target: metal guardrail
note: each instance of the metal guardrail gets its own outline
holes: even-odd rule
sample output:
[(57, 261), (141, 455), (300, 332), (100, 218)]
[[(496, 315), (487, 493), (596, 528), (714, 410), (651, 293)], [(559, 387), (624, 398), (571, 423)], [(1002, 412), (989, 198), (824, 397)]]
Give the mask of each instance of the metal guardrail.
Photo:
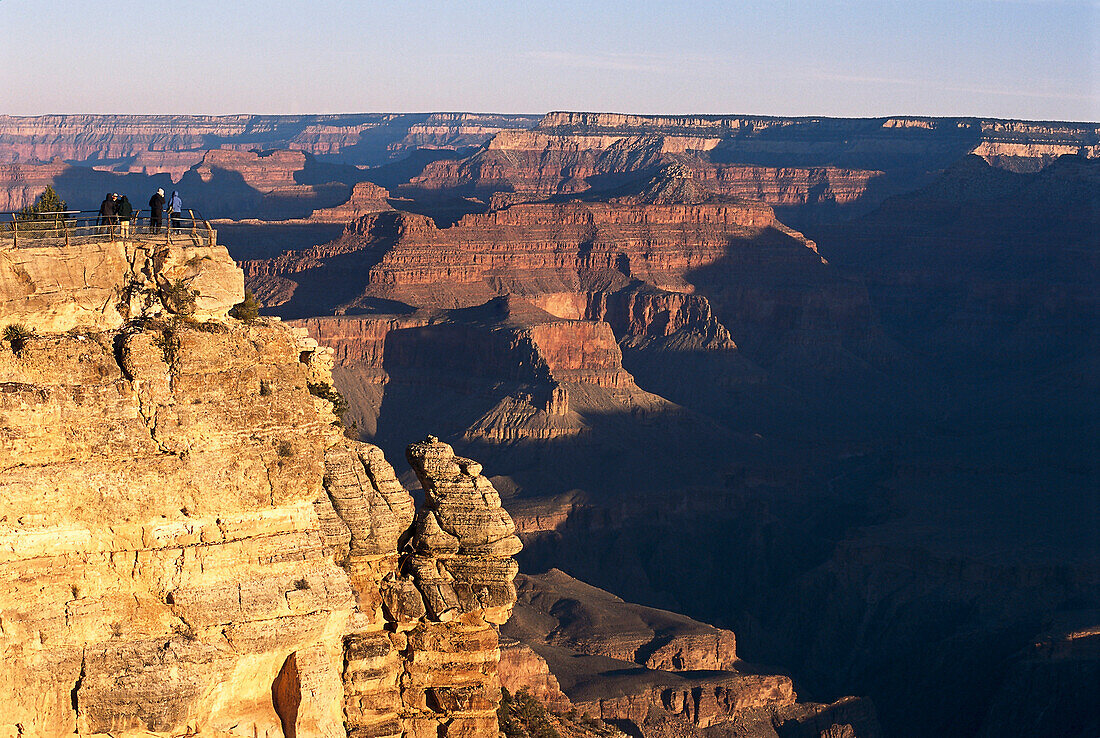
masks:
[(129, 221), (121, 221), (118, 216), (102, 216), (96, 211), (63, 211), (28, 214), (17, 212), (0, 212), (0, 246), (22, 247), (67, 246), (74, 243), (119, 240), (163, 241), (167, 244), (188, 242), (198, 246), (212, 246), (216, 244), (216, 232), (206, 220), (192, 210), (165, 216), (158, 228), (146, 211), (137, 210)]

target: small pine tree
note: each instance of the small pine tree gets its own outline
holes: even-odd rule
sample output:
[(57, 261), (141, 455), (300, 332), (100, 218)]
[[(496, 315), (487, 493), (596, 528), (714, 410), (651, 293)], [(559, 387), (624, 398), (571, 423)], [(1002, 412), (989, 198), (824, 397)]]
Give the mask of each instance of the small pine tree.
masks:
[(46, 214), (67, 211), (67, 203), (59, 197), (51, 185), (47, 185), (44, 191), (38, 196), (33, 204), (26, 206), (19, 211), (15, 217), (19, 220), (35, 220), (50, 219)]
[(58, 196), (51, 186), (47, 185), (45, 189), (38, 197), (32, 205), (27, 205), (14, 215), (14, 220), (19, 223), (8, 223), (7, 228), (34, 237), (56, 235), (67, 216), (55, 214), (67, 210), (67, 203)]

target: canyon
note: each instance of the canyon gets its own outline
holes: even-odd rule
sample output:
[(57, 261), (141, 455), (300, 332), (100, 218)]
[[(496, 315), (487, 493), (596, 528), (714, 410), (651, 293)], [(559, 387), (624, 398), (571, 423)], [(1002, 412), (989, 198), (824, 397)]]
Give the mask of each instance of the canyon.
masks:
[[(8, 575), (0, 592), (0, 650), (9, 667), (0, 680), (4, 735), (212, 735), (495, 736), (501, 684), (499, 630), (517, 603), (518, 530), (482, 466), (433, 436), (404, 448), (421, 504), (417, 505), (378, 446), (349, 439), (336, 416), (343, 401), (332, 390), (337, 351), (275, 318), (232, 318), (244, 297), (243, 276), (222, 246), (209, 242), (105, 235), (68, 246), (45, 237), (3, 249), (0, 319), (8, 325), (0, 355), (3, 508), (0, 512), (0, 548)], [(735, 659), (733, 635), (683, 617), (643, 611), (672, 639), (652, 651), (634, 696), (618, 710), (599, 702), (556, 702), (589, 716), (570, 724), (574, 735), (608, 734), (607, 722), (646, 724), (650, 704), (668, 702), (668, 717), (656, 725), (691, 731), (717, 727), (745, 735), (770, 735), (775, 725), (860, 725), (860, 735), (878, 735), (873, 710), (798, 702), (789, 678), (748, 667)], [(610, 330), (596, 330), (589, 354), (551, 357), (552, 370), (565, 384), (555, 388), (548, 412), (568, 415), (566, 386), (594, 384), (658, 407), (668, 404), (639, 390), (617, 364), (618, 349)], [(569, 330), (533, 306), (518, 304), (503, 309), (523, 328), (533, 324), (531, 372), (549, 378), (535, 346)], [(507, 418), (493, 427), (504, 436), (523, 427)], [(553, 678), (533, 651), (528, 654), (547, 686)], [(714, 690), (718, 702), (698, 704), (700, 690)]]
[[(0, 277), (2, 320), (38, 327), (39, 335), (8, 357), (7, 438), (44, 455), (38, 488), (27, 469), (4, 464), (18, 505), (50, 504), (49, 480), (90, 473), (98, 491), (64, 520), (11, 513), (6, 550), (27, 571), (5, 601), (25, 604), (29, 586), (57, 588), (43, 622), (14, 631), (6, 648), (34, 647), (53, 725), (89, 731), (104, 712), (103, 674), (167, 641), (159, 665), (203, 649), (209, 673), (180, 672), (171, 715), (148, 711), (125, 725), (219, 727), (229, 705), (249, 716), (240, 731), (278, 736), (298, 684), (297, 734), (492, 735), (498, 684), (543, 702), (560, 734), (749, 736), (1092, 735), (1100, 724), (1094, 701), (1100, 551), (1096, 548), (1097, 315), (1100, 127), (1095, 124), (908, 117), (853, 119), (552, 113), (539, 117), (465, 114), (206, 118), (0, 119), (0, 194), (14, 210), (50, 183), (73, 204), (121, 190), (177, 189), (215, 223), (221, 247), (182, 246), (165, 260), (133, 249), (86, 245), (59, 261), (43, 248), (6, 251)], [(144, 485), (95, 466), (130, 455), (166, 473), (165, 504), (132, 513), (113, 490)], [(69, 421), (112, 439), (74, 443), (71, 460), (37, 417), (70, 417), (55, 402), (110, 419)], [(229, 472), (253, 497), (217, 499), (187, 475), (213, 475), (233, 457), (235, 468), (265, 468), (260, 484)], [(312, 541), (294, 564), (240, 558), (271, 535)], [(48, 579), (42, 531), (65, 536), (62, 570), (82, 573), (72, 593)], [(193, 320), (165, 339), (177, 280), (198, 290)], [(257, 581), (257, 598), (215, 611), (227, 576)], [(103, 597), (135, 602), (134, 629), (114, 634)], [(249, 288), (264, 315), (247, 326), (224, 316)], [(242, 691), (214, 704), (198, 694), (227, 673)], [(317, 385), (334, 386), (346, 402), (344, 437)], [(225, 520), (256, 515), (235, 538), (205, 520), (220, 505)], [(472, 515), (498, 531), (484, 543), (453, 526)], [(458, 487), (480, 512), (449, 513), (443, 504)], [(248, 624), (260, 633), (246, 648), (217, 634)], [(268, 417), (263, 383), (296, 415)], [(124, 516), (141, 525), (186, 530), (127, 537)], [(172, 587), (131, 565), (135, 556), (157, 562)], [(55, 376), (63, 356), (84, 367), (78, 379)], [(408, 470), (385, 462), (409, 453)]]

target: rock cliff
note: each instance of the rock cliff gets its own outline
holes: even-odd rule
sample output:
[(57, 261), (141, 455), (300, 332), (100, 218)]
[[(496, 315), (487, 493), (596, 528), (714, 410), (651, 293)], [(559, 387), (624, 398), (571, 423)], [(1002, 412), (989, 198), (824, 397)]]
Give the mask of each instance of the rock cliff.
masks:
[(1100, 129), (1094, 124), (982, 120), (967, 118), (891, 118), (869, 119), (794, 118), (739, 116), (646, 116), (599, 113), (549, 113), (531, 130), (504, 130), (467, 158), (435, 160), (393, 190), (428, 202), (458, 197), (478, 198), (492, 207), (580, 195), (595, 199), (612, 197), (618, 189), (634, 189), (656, 170), (671, 164), (684, 168), (713, 191), (729, 197), (760, 200), (782, 211), (783, 218), (798, 226), (840, 220), (869, 211), (889, 195), (913, 189), (938, 170), (973, 152), (997, 166), (1020, 171), (1037, 171), (1062, 154), (1100, 155)]
[(763, 116), (649, 116), (602, 113), (549, 112), (533, 130), (550, 135), (581, 136), (606, 140), (645, 132), (697, 145), (678, 144), (684, 148), (707, 149), (727, 160), (736, 156), (744, 163), (768, 164), (799, 159), (803, 165), (811, 163), (879, 169), (893, 168), (909, 159), (923, 158), (926, 166), (946, 155), (951, 161), (971, 152), (995, 157), (1000, 152), (1021, 158), (1037, 158), (1041, 161), (1026, 166), (1038, 168), (1050, 161), (1051, 153), (1083, 153), (1097, 157), (1100, 131), (1096, 123), (1075, 123), (962, 118), (904, 117), (855, 119), (815, 117), (791, 118)]
[[(3, 282), (0, 322), (23, 327), (6, 333), (0, 355), (0, 557), (8, 574), (0, 588), (0, 652), (7, 667), (0, 677), (0, 735), (62, 734), (311, 736), (492, 735), (497, 731), (497, 625), (506, 620), (515, 600), (515, 527), (479, 466), (431, 438), (409, 448), (408, 460), (428, 498), (420, 513), (378, 448), (345, 439), (331, 410), (331, 353), (276, 321), (239, 322), (224, 311), (242, 297), (240, 273), (222, 250), (175, 247), (141, 267), (126, 244), (106, 242), (76, 250), (8, 249), (3, 252), (15, 277)], [(204, 262), (189, 284), (198, 285), (204, 273), (233, 274), (216, 300), (191, 313), (157, 288), (157, 278), (183, 270), (195, 255)], [(135, 291), (136, 275), (147, 265), (146, 286)], [(115, 307), (127, 291), (143, 299)]]
[(634, 134), (620, 137), (553, 134), (537, 131), (520, 131), (497, 134), (484, 149), (465, 159), (436, 161), (428, 165), (399, 190), (415, 197), (454, 195), (478, 196), (499, 203), (543, 200), (554, 196), (601, 193), (626, 185), (673, 161), (716, 192), (730, 197), (759, 200), (775, 206), (847, 205), (863, 197), (882, 172), (827, 166), (803, 166), (773, 167), (714, 162), (700, 152), (712, 150), (721, 139), (682, 139), (642, 129)]
[[(669, 185), (667, 171), (653, 190), (604, 202), (523, 203), (482, 214), (467, 215), (450, 228), (439, 228), (427, 217), (398, 211), (369, 214), (349, 226), (340, 240), (244, 266), (252, 292), (285, 317), (337, 314), (408, 313), (418, 308), (472, 307), (504, 294), (515, 294), (562, 318), (607, 321), (625, 350), (661, 340), (668, 356), (701, 356), (714, 372), (741, 381), (760, 381), (761, 367), (784, 379), (814, 375), (817, 382), (839, 375), (879, 384), (878, 367), (891, 359), (892, 348), (877, 328), (862, 286), (840, 275), (821, 259), (814, 243), (781, 223), (768, 206)], [(654, 373), (674, 379), (677, 371), (653, 366)]]

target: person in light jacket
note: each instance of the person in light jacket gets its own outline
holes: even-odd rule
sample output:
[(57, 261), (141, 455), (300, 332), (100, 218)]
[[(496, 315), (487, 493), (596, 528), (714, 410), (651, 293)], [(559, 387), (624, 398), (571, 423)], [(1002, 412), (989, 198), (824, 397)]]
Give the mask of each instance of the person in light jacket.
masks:
[(178, 231), (181, 227), (182, 201), (179, 195), (178, 191), (173, 191), (172, 195), (168, 202), (167, 208), (170, 218), (171, 228)]

